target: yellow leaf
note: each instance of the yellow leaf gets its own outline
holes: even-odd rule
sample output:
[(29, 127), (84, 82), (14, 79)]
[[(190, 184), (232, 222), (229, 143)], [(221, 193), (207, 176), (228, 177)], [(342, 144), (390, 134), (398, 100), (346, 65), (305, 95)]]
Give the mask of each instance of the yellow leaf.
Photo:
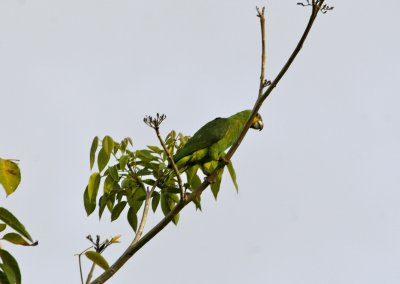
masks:
[(0, 183), (4, 188), (7, 195), (7, 196), (13, 193), (17, 188), (20, 183), (21, 179), (20, 169), (16, 163), (10, 160), (0, 159)]
[(121, 235), (116, 235), (118, 236), (114, 236), (111, 240), (110, 242), (113, 243), (120, 243), (119, 238), (120, 240)]
[(87, 251), (85, 254), (87, 257), (97, 265), (105, 270), (107, 270), (109, 267), (109, 265), (102, 255), (97, 252), (93, 251)]
[(30, 246), (31, 244), (25, 240), (22, 236), (16, 233), (9, 233), (5, 235), (4, 235), (2, 239), (5, 240), (6, 240), (14, 244), (26, 246)]

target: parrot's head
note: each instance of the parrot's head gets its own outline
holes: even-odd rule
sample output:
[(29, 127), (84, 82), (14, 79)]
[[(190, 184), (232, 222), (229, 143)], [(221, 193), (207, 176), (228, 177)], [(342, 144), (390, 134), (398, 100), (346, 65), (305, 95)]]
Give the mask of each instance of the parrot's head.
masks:
[(261, 115), (258, 113), (257, 113), (253, 120), (251, 127), (251, 128), (256, 129), (260, 131), (263, 129), (263, 121)]

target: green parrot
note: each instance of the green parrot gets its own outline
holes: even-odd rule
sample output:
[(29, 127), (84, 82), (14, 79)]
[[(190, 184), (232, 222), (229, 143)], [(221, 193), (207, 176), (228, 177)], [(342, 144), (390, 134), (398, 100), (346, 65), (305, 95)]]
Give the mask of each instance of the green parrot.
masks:
[[(199, 129), (187, 142), (184, 146), (177, 151), (173, 157), (173, 159), (179, 171), (182, 172), (193, 166), (200, 166), (204, 173), (207, 174), (211, 173), (212, 167), (216, 165), (219, 159), (224, 155), (226, 150), (236, 141), (241, 131), (251, 114), (252, 110), (245, 110), (226, 118), (217, 118), (209, 122)], [(261, 116), (257, 113), (250, 128), (256, 129), (261, 131), (263, 128), (263, 122)]]

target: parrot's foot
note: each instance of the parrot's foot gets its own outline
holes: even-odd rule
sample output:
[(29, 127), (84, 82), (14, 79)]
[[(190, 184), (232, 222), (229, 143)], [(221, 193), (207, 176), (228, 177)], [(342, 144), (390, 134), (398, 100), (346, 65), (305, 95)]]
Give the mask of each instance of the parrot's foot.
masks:
[(225, 165), (226, 166), (231, 162), (224, 157), (220, 157), (219, 160), (219, 161)]
[(215, 183), (216, 181), (217, 183), (218, 176), (214, 175), (207, 175), (205, 178), (205, 180), (209, 182), (211, 184)]

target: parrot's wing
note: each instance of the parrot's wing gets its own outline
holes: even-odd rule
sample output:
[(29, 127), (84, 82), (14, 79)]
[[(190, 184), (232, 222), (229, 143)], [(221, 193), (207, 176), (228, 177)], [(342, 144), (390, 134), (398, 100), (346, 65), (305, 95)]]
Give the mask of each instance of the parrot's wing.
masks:
[(209, 147), (220, 140), (224, 137), (229, 128), (229, 120), (226, 118), (216, 118), (206, 124), (197, 131), (188, 141), (182, 148), (178, 150), (174, 156), (174, 161), (177, 161), (184, 157), (189, 155), (196, 151)]

